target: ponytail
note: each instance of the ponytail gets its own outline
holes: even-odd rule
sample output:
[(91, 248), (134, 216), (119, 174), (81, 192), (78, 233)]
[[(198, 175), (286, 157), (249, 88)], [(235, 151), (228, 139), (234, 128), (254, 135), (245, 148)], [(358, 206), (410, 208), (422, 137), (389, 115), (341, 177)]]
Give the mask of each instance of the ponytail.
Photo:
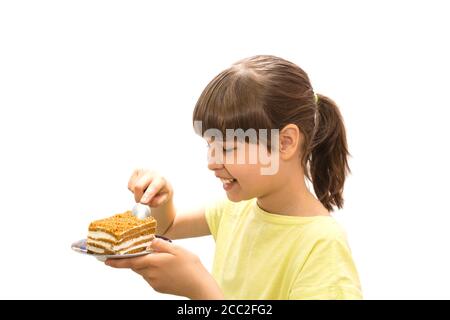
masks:
[(317, 95), (316, 99), (317, 103), (316, 127), (310, 148), (309, 166), (311, 179), (315, 193), (318, 198), (328, 211), (332, 211), (334, 206), (340, 209), (343, 207), (344, 200), (342, 194), (346, 176), (350, 171), (347, 158), (349, 155), (344, 124), (342, 117), (338, 108), (334, 101), (323, 95)]

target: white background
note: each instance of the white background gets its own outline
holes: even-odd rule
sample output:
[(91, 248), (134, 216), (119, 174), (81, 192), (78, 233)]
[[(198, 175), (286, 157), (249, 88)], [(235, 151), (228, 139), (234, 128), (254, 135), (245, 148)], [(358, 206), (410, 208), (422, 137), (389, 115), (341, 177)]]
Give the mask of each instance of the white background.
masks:
[[(175, 297), (156, 293), (138, 276), (127, 270), (113, 270), (91, 258), (71, 252), (70, 243), (86, 236), (89, 221), (129, 209), (134, 201), (126, 185), (133, 168), (143, 166), (160, 170), (175, 186), (175, 200), (179, 208), (193, 207), (223, 196), (221, 185), (207, 169), (205, 144), (192, 130), (191, 116), (194, 105), (202, 90), (213, 77), (236, 60), (256, 54), (274, 54), (295, 62), (309, 74), (315, 90), (337, 100), (346, 122), (353, 174), (348, 180), (345, 191), (346, 207), (335, 215), (346, 228), (366, 299), (450, 298), (450, 262), (448, 246), (450, 239), (448, 124), (450, 63), (448, 5), (446, 1), (292, 1), (225, 1), (17, 1), (0, 1), (0, 298), (104, 298), (163, 299)], [(207, 266), (211, 267), (215, 244), (210, 237), (177, 242), (198, 254)]]

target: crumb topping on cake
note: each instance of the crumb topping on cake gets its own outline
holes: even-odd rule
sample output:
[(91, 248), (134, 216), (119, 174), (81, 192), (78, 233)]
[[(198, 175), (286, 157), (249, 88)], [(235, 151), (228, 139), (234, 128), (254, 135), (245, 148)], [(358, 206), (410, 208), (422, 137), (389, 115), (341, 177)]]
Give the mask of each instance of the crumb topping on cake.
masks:
[(147, 225), (155, 221), (154, 217), (149, 217), (141, 220), (134, 216), (131, 211), (127, 211), (121, 214), (117, 214), (111, 217), (91, 222), (89, 226), (90, 231), (100, 230), (104, 230), (116, 235), (121, 234), (131, 229), (141, 226)]

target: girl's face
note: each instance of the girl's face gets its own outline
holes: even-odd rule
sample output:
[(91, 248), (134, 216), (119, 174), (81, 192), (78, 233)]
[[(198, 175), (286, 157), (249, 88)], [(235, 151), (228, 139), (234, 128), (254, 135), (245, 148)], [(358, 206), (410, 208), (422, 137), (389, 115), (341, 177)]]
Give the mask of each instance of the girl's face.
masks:
[[(213, 171), (216, 177), (220, 180), (229, 200), (236, 202), (266, 195), (270, 190), (278, 185), (277, 180), (277, 174), (276, 170), (272, 170), (274, 174), (262, 174), (266, 168), (274, 163), (269, 164), (268, 156), (265, 146), (237, 141), (229, 141), (225, 142), (219, 141), (212, 141), (207, 138), (208, 146), (208, 168)], [(265, 151), (265, 155), (260, 153)]]

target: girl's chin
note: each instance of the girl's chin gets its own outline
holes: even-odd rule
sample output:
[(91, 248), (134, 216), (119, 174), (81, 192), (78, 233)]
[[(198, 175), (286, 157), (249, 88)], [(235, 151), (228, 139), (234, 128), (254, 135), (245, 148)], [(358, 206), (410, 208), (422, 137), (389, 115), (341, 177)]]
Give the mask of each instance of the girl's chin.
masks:
[(228, 200), (232, 201), (233, 202), (238, 202), (244, 200), (240, 194), (236, 192), (227, 191), (226, 193)]
[(233, 202), (238, 202), (252, 199), (254, 197), (246, 195), (245, 195), (241, 192), (236, 192), (228, 191), (226, 193), (228, 200), (232, 201)]

